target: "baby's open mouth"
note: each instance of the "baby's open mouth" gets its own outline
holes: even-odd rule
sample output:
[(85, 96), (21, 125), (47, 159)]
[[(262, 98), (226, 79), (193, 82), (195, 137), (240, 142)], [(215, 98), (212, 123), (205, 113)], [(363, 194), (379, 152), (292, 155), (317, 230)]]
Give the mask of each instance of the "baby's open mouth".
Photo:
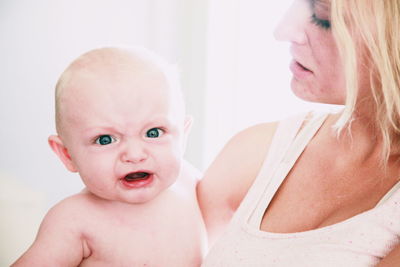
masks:
[(150, 173), (146, 172), (132, 172), (134, 173), (130, 173), (124, 177), (124, 180), (128, 182), (132, 182), (140, 180), (144, 180), (150, 177)]
[(138, 188), (142, 188), (150, 186), (153, 183), (154, 179), (154, 173), (149, 172), (142, 170), (144, 171), (138, 171), (129, 173), (120, 179), (121, 183), (125, 186), (125, 188), (131, 189)]

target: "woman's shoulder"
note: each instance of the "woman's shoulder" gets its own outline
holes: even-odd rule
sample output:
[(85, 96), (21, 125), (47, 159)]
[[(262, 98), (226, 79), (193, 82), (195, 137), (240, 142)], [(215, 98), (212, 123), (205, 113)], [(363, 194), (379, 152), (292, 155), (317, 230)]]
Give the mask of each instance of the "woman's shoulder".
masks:
[[(239, 204), (242, 198), (253, 183), (267, 156), (275, 135), (284, 134), (288, 132), (292, 132), (296, 133), (306, 122), (317, 115), (310, 113), (302, 113), (286, 117), (281, 120), (257, 124), (249, 127), (239, 132), (232, 137), (217, 156), (205, 173), (204, 177), (200, 182), (200, 189), (202, 186), (214, 188), (211, 190), (221, 190), (220, 195), (228, 194), (234, 198), (232, 206), (236, 207)], [(226, 190), (225, 185), (230, 184), (230, 190)]]
[[(206, 186), (210, 185), (214, 190), (220, 190), (226, 193), (226, 184), (229, 183), (231, 187), (233, 182), (238, 188), (248, 188), (251, 184), (263, 162), (275, 132), (278, 126), (279, 122), (274, 122), (262, 123), (251, 126), (237, 133), (228, 141), (220, 152), (206, 171), (204, 176), (200, 183), (201, 186)], [(243, 186), (244, 184), (248, 184), (248, 186)]]
[(258, 124), (247, 128), (241, 131), (231, 138), (207, 170), (197, 186), (197, 193), (200, 206), (211, 239), (218, 235), (224, 227), (230, 220), (234, 212), (238, 207), (244, 197), (254, 181), (264, 161), (274, 134), (279, 123), (276, 122)]
[(240, 146), (245, 145), (251, 146), (257, 143), (266, 143), (274, 134), (280, 121), (273, 121), (275, 122), (270, 122), (257, 124), (249, 127), (239, 132), (229, 141), (227, 145), (236, 145)]
[(204, 176), (199, 183), (197, 187), (197, 193), (200, 206), (211, 238), (218, 235), (230, 220), (233, 214), (237, 209), (256, 179), (268, 155), (274, 147), (278, 147), (283, 141), (295, 136), (307, 122), (316, 115), (308, 112), (289, 116), (279, 121), (276, 121), (254, 125), (239, 132), (230, 139), (206, 171)]
[(279, 120), (274, 122), (262, 123), (251, 126), (239, 132), (230, 139), (209, 169), (206, 174), (205, 177), (213, 172), (213, 176), (217, 176), (221, 183), (221, 189), (226, 190), (223, 186), (229, 183), (232, 193), (229, 197), (229, 201), (233, 208), (236, 209), (256, 178), (268, 152), (274, 136), (279, 124)]

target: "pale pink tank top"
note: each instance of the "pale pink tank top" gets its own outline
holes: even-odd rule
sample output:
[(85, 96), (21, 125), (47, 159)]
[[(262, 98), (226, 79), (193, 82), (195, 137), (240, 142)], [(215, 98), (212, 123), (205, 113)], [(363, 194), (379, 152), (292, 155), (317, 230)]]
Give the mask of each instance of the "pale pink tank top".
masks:
[(278, 188), (307, 144), (326, 119), (327, 114), (314, 114), (304, 127), (298, 132), (306, 116), (306, 114), (281, 121), (275, 134), (268, 154), (259, 174), (234, 216), (226, 231), (210, 250), (203, 263), (202, 267), (228, 267), (287, 266), (312, 267), (373, 266), (395, 246), (400, 243), (400, 182), (391, 189), (379, 203), (376, 207), (339, 223), (314, 230), (295, 233), (273, 233), (260, 230), (260, 224), (264, 213)]

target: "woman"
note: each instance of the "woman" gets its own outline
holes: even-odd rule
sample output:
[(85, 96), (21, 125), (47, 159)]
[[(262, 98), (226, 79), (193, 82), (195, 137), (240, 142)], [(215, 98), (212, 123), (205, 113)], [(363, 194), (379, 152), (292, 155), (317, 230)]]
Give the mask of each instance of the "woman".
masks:
[(290, 66), (293, 76), (291, 84), (292, 91), (299, 97), (308, 101), (331, 104), (345, 104), (344, 110), (336, 114), (321, 114), (311, 113), (279, 122), (257, 125), (238, 133), (226, 146), (210, 167), (198, 187), (198, 196), (210, 238), (211, 249), (204, 262), (204, 266), (373, 266), (400, 266), (400, 163), (400, 4), (398, 0), (295, 0), (284, 19), (275, 32), (276, 38), (290, 43), (293, 60)]

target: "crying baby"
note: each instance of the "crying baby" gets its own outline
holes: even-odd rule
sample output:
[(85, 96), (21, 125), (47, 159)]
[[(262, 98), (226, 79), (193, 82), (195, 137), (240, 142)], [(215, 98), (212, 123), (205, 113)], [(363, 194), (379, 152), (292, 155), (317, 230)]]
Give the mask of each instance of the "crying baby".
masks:
[(195, 187), (199, 177), (199, 172), (183, 159), (186, 141), (192, 120), (185, 115), (185, 107), (176, 68), (146, 49), (135, 47), (105, 47), (92, 50), (82, 55), (72, 62), (62, 74), (56, 86), (56, 123), (57, 135), (50, 136), (48, 140), (51, 148), (70, 172), (78, 172), (86, 187), (83, 191), (67, 198), (51, 208), (43, 220), (34, 243), (12, 266), (149, 266), (199, 266), (204, 252), (205, 242), (205, 230), (196, 198)]

